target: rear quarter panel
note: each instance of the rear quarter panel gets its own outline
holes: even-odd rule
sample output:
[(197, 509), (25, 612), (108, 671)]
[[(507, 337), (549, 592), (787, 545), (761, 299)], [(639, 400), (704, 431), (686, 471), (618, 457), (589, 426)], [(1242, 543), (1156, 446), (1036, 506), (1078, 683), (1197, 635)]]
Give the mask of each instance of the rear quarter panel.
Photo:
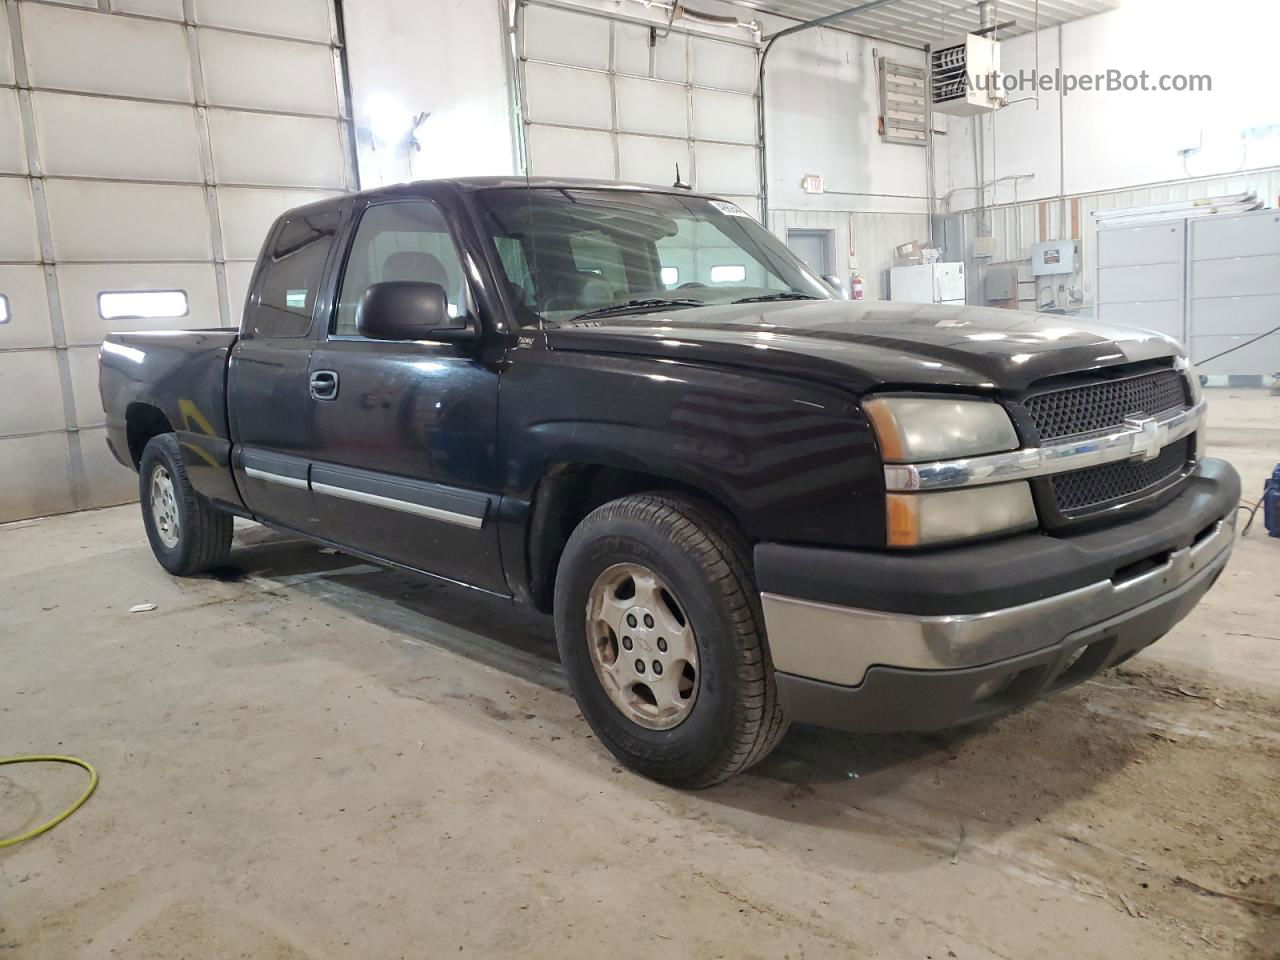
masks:
[(219, 329), (202, 331), (169, 331), (109, 334), (100, 352), (100, 389), (107, 425), (108, 442), (118, 459), (135, 469), (141, 450), (131, 449), (128, 428), (130, 410), (140, 404), (159, 410), (172, 427), (183, 450), (185, 465), (193, 486), (204, 495), (220, 503), (242, 508), (230, 471), (230, 439), (226, 411), (226, 375), (229, 353), (236, 340), (236, 331)]

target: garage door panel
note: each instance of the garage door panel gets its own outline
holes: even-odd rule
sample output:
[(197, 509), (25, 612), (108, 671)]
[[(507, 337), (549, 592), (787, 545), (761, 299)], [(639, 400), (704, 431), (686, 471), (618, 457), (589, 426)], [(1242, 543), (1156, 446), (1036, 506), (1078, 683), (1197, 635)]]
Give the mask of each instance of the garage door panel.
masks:
[[(57, 270), (68, 344), (97, 346), (109, 332), (136, 330), (213, 328), (221, 325), (215, 274), (212, 264), (60, 264)], [(138, 319), (126, 318), (107, 320), (99, 314), (98, 295), (103, 291), (183, 290), (187, 295), (188, 311), (186, 316)]]
[(50, 179), (45, 186), (55, 255), (59, 261), (115, 260), (209, 260), (212, 256), (209, 219), (203, 187), (196, 186), (112, 183)]
[(27, 173), (27, 164), (16, 90), (0, 88), (0, 173)]
[(1190, 264), (1189, 296), (1199, 298), (1239, 295), (1257, 295), (1280, 294), (1280, 254), (1264, 255), (1223, 259), (1195, 261)]
[(200, 24), (242, 30), (282, 37), (324, 42), (330, 40), (330, 29), (327, 0), (201, 0), (195, 0), (196, 21)]
[(72, 348), (67, 351), (70, 372), (76, 420), (78, 426), (92, 426), (101, 425), (105, 418), (98, 390), (98, 346)]
[(0, 179), (0, 261), (36, 261), (40, 260), (33, 203), (28, 179), (4, 177)]
[(694, 85), (751, 93), (756, 90), (758, 65), (755, 49), (725, 42), (695, 37), (690, 40), (691, 79)]
[(13, 67), (12, 50), (8, 20), (7, 6), (0, 6), (0, 84), (15, 84), (15, 76)]
[(1096, 315), (1100, 322), (1109, 324), (1113, 323), (1157, 331), (1181, 340), (1185, 337), (1183, 310), (1183, 303), (1179, 300), (1160, 301), (1100, 303), (1095, 306)]
[(526, 73), (528, 119), (534, 122), (569, 124), (607, 129), (612, 125), (611, 96), (609, 78), (604, 74), (583, 70), (529, 62)]
[(47, 175), (82, 176), (140, 180), (200, 181), (199, 141), (193, 107), (36, 92), (33, 99), (42, 159)]
[(703, 90), (695, 88), (692, 93), (693, 103), (693, 134), (696, 138), (754, 145), (756, 141), (756, 102), (753, 96)]
[(30, 76), (34, 86), (103, 94), (188, 101), (192, 98), (190, 62), (182, 26), (41, 4), (26, 4), (23, 8), (23, 37)]
[(758, 160), (755, 148), (696, 142), (695, 150), (698, 189), (718, 194), (758, 194)]
[(184, 20), (182, 5), (182, 0), (112, 0), (112, 9), (117, 12), (130, 13), (179, 21)]
[(651, 72), (650, 63), (649, 28), (641, 25), (618, 23), (615, 28), (615, 69), (620, 73), (643, 77), (650, 77), (682, 83), (687, 82), (687, 58), (688, 38), (686, 34), (672, 33), (664, 38), (658, 38), (653, 49), (653, 67)]
[(616, 81), (618, 123), (619, 129), (632, 133), (656, 134), (684, 138), (688, 137), (688, 90), (685, 86), (657, 81), (620, 77)]
[(291, 186), (342, 187), (343, 163), (339, 125), (337, 121), (298, 117), (274, 116), (211, 108), (209, 116), (214, 164), (219, 182)]
[(43, 268), (36, 265), (0, 265), (0, 294), (5, 297), (9, 320), (0, 325), (0, 350), (5, 349), (53, 346), (53, 339), (48, 306), (48, 297)]
[(336, 195), (337, 191), (284, 190), (249, 188), (219, 187), (217, 193), (225, 254), (228, 259), (255, 260), (259, 254), (268, 229), (279, 215), (289, 209)]
[(525, 55), (531, 59), (603, 69), (608, 68), (609, 34), (609, 22), (604, 18), (538, 6), (527, 6), (524, 12), (524, 33)]
[(5, 436), (63, 429), (65, 425), (59, 378), (53, 349), (0, 353), (0, 436)]
[(333, 58), (328, 48), (317, 45), (242, 35), (218, 30), (199, 29), (198, 40), (207, 98), (211, 105), (333, 116), (337, 116), (337, 98)]
[(138, 475), (118, 462), (107, 446), (105, 428), (81, 430), (79, 437), (86, 488), (89, 500), (86, 506), (93, 508), (110, 506), (135, 501), (138, 497)]
[(604, 132), (564, 129), (534, 125), (529, 128), (528, 145), (532, 171), (538, 175), (551, 176), (574, 176), (604, 179), (614, 179), (613, 143), (610, 134)]
[(225, 264), (230, 310), (231, 325), (238, 327), (243, 317), (245, 302), (256, 261), (245, 260), (243, 261), (229, 261)]
[[(1268, 376), (1280, 369), (1280, 338), (1273, 336), (1264, 338), (1248, 346), (1243, 346), (1253, 338), (1246, 334), (1230, 335), (1192, 336), (1189, 353), (1200, 374), (1227, 374)], [(1234, 351), (1211, 361), (1202, 361), (1201, 358), (1211, 357), (1229, 350)]]
[(0, 518), (15, 518), (41, 516), (65, 511), (73, 508), (69, 469), (68, 436), (64, 432), (34, 437), (0, 439)]
[(619, 138), (620, 150), (620, 179), (624, 181), (669, 186), (674, 182), (677, 163), (684, 176), (690, 168), (690, 158), (688, 142), (624, 135)]

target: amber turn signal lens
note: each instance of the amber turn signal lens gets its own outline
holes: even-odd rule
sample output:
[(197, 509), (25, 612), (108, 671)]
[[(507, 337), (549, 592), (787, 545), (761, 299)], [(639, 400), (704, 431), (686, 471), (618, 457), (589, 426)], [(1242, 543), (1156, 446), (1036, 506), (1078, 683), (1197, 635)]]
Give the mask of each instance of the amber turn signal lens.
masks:
[(886, 501), (887, 542), (889, 546), (916, 546), (919, 542), (919, 520), (918, 501), (917, 495), (887, 494)]

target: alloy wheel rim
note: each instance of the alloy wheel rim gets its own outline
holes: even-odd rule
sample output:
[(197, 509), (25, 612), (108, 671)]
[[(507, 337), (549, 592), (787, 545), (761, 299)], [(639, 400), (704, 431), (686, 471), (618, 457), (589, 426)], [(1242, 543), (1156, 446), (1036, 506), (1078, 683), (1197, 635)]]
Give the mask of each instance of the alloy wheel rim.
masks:
[(180, 525), (174, 485), (170, 474), (163, 465), (157, 465), (151, 476), (150, 503), (155, 528), (159, 538), (166, 549), (173, 549), (178, 545), (180, 538)]
[(608, 567), (598, 576), (589, 593), (586, 608), (587, 641), (593, 667), (609, 699), (626, 718), (649, 730), (669, 730), (685, 720), (696, 701), (699, 684), (699, 663), (695, 632), (675, 593), (654, 571), (640, 564), (622, 563)]

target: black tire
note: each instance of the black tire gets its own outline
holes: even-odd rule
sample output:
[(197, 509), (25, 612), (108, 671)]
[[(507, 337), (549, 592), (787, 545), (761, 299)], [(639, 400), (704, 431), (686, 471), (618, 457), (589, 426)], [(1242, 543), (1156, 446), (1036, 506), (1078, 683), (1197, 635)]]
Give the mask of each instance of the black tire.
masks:
[[(141, 508), (146, 532), (156, 559), (170, 573), (179, 576), (189, 576), (205, 572), (225, 563), (229, 555), (233, 531), (233, 516), (213, 507), (209, 501), (195, 491), (189, 481), (175, 434), (163, 434), (152, 438), (144, 449), (139, 466)], [(167, 545), (158, 527), (152, 503), (153, 479), (159, 470), (165, 471), (172, 482), (177, 519), (177, 544)]]
[[(787, 722), (776, 687), (747, 545), (729, 517), (710, 504), (686, 495), (661, 492), (628, 496), (603, 505), (587, 516), (573, 532), (560, 559), (555, 590), (555, 618), (559, 653), (573, 693), (585, 719), (604, 745), (626, 766), (654, 780), (682, 788), (703, 788), (723, 781), (765, 758), (786, 732)], [(633, 721), (614, 703), (597, 674), (589, 648), (587, 604), (593, 586), (602, 573), (619, 563), (643, 565), (668, 584), (694, 631), (698, 663), (696, 698), (683, 720), (670, 729), (654, 730)]]

